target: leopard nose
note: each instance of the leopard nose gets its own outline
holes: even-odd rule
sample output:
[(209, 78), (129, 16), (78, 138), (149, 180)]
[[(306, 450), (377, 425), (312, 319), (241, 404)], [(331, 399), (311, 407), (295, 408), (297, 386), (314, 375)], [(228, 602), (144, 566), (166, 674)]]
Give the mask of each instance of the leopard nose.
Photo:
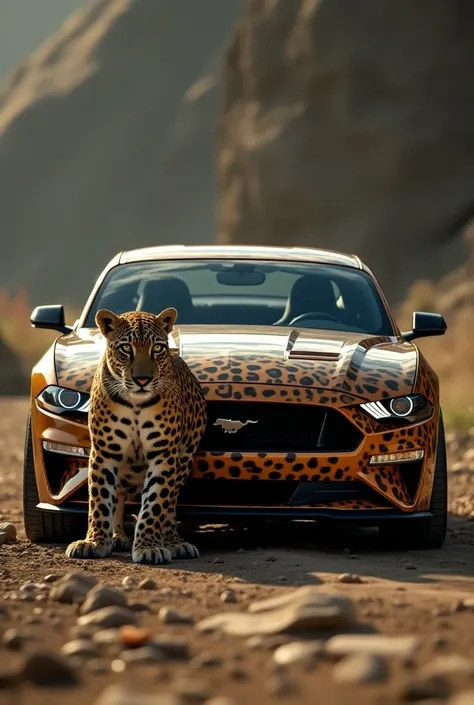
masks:
[(152, 378), (153, 377), (145, 376), (141, 376), (139, 377), (133, 377), (134, 382), (139, 386), (143, 388), (149, 383)]

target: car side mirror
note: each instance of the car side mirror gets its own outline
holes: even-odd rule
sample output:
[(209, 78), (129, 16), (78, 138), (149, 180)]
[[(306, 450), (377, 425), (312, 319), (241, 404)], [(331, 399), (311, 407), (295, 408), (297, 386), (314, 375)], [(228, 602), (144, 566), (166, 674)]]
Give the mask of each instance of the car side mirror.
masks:
[(413, 317), (412, 330), (402, 333), (402, 336), (405, 340), (410, 341), (418, 338), (444, 335), (447, 329), (447, 325), (445, 319), (441, 314), (428, 312), (414, 312)]
[(55, 330), (62, 333), (70, 333), (73, 329), (72, 327), (65, 324), (65, 315), (63, 305), (46, 305), (36, 307), (33, 311), (30, 318), (31, 325), (35, 328)]

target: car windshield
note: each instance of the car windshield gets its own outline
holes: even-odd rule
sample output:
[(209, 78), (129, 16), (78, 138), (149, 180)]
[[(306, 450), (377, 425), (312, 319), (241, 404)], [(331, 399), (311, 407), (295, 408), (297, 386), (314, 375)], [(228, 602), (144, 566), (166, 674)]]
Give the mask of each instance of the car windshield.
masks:
[(170, 306), (178, 309), (178, 324), (209, 325), (292, 326), (306, 328), (354, 332), (378, 335), (393, 335), (394, 331), (384, 305), (370, 276), (363, 271), (342, 266), (312, 263), (223, 260), (168, 261), (145, 261), (118, 265), (110, 270), (101, 285), (86, 316), (85, 327), (95, 327), (95, 313), (103, 307), (119, 314), (131, 311), (143, 311), (155, 314)]

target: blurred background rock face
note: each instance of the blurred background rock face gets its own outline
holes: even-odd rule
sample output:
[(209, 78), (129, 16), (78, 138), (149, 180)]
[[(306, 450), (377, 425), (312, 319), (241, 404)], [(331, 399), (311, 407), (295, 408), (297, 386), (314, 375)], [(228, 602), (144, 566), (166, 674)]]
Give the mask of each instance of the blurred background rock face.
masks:
[[(27, 306), (58, 301), (79, 309), (105, 262), (119, 250), (151, 244), (220, 242), (323, 246), (359, 254), (374, 270), (394, 305), (406, 300), (399, 313), (407, 318), (412, 306), (436, 307), (450, 316), (447, 343), (435, 341), (443, 355), (439, 362), (448, 379), (455, 348), (462, 349), (473, 315), (468, 239), (460, 236), (474, 212), (474, 41), (474, 4), (463, 0), (211, 0), (3, 0), (0, 7), (0, 74), (24, 52), (25, 58), (8, 75), (0, 92), (0, 202), (1, 206), (0, 311), (0, 334), (16, 352), (19, 339), (29, 341), (24, 369), (37, 354), (30, 334), (18, 335), (18, 324), (29, 327)], [(474, 359), (466, 354), (474, 376)]]

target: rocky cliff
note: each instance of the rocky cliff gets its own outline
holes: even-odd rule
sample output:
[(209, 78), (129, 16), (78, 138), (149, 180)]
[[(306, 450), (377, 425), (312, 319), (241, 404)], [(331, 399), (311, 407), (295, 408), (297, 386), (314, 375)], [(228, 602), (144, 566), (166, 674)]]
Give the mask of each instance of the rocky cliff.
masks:
[(460, 0), (357, 0), (245, 0), (244, 11), (225, 57), (224, 86), (219, 125), (220, 242), (225, 243), (249, 243), (313, 245), (359, 253), (380, 277), (392, 300), (400, 299), (408, 283), (425, 275), (436, 279), (462, 261), (465, 253), (458, 231), (474, 211), (474, 94), (471, 89), (474, 66), (474, 4)]
[(216, 65), (240, 11), (241, 0), (93, 0), (77, 13), (47, 42), (15, 71), (0, 96), (0, 147), (1, 241), (0, 282), (10, 290), (28, 284), (34, 304), (59, 300), (79, 305), (108, 258), (121, 249), (152, 244), (212, 242), (215, 236), (216, 185), (214, 167), (214, 128), (217, 114)]

